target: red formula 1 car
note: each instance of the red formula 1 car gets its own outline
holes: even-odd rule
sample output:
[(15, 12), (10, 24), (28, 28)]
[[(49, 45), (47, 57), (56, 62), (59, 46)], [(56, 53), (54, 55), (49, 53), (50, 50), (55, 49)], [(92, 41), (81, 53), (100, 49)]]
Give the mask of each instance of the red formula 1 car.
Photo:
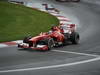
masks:
[(70, 26), (70, 30), (69, 28), (67, 33), (64, 33), (63, 28), (62, 30), (61, 26), (54, 26), (54, 28), (53, 26), (49, 32), (41, 33), (37, 36), (33, 37), (28, 36), (30, 37), (25, 37), (23, 41), (23, 43), (18, 44), (18, 47), (21, 48), (29, 48), (37, 50), (50, 50), (52, 47), (56, 46), (67, 45), (69, 41), (70, 42), (73, 44), (78, 44), (79, 40), (79, 35), (76, 31), (75, 33), (75, 28), (72, 28), (75, 26), (71, 27)]

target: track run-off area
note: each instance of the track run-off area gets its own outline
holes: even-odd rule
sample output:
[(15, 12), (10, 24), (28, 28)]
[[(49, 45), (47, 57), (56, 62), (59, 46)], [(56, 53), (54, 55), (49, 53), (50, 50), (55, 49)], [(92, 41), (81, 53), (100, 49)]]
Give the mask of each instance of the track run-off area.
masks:
[(100, 14), (99, 16), (100, 10), (97, 8), (100, 6), (87, 3), (82, 2), (78, 3), (63, 3), (57, 2), (53, 0), (36, 0), (34, 1), (39, 3), (45, 2), (51, 4), (56, 8), (60, 10), (62, 14), (72, 20), (73, 23), (77, 24), (77, 31), (79, 32), (81, 39), (80, 38), (80, 43), (77, 45), (70, 45), (62, 47), (54, 48), (50, 51), (42, 52), (41, 51), (29, 50), (18, 49), (17, 46), (6, 47), (0, 48), (0, 75), (100, 75), (100, 40), (99, 42), (100, 34), (99, 32), (100, 28), (99, 24), (100, 22)]

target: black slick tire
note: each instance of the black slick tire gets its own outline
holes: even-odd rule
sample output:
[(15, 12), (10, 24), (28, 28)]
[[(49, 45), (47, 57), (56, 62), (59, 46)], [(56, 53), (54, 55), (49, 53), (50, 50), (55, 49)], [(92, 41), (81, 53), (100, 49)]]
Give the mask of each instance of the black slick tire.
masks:
[(28, 43), (29, 41), (29, 39), (33, 38), (30, 36), (28, 36), (23, 39), (23, 43)]
[(52, 47), (53, 49), (54, 45), (54, 40), (51, 38), (47, 40), (48, 51), (49, 49), (50, 51)]
[(80, 37), (78, 33), (76, 32), (72, 32), (70, 39), (73, 45), (74, 44), (78, 44), (80, 39)]

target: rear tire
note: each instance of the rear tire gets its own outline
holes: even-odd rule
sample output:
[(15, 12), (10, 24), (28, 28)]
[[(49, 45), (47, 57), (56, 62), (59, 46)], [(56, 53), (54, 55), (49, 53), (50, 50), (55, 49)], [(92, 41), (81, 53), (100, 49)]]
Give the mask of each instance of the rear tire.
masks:
[(78, 44), (80, 39), (80, 37), (78, 33), (76, 32), (72, 32), (70, 39), (73, 45), (74, 44)]

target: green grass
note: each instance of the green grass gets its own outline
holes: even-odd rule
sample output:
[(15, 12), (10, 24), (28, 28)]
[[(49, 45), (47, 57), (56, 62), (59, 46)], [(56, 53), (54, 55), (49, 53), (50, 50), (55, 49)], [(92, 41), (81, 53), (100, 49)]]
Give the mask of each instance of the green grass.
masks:
[(50, 28), (52, 24), (57, 25), (59, 24), (59, 22), (57, 18), (56, 17), (44, 12), (34, 9), (30, 8), (20, 5), (13, 4), (5, 2), (0, 1), (0, 42), (10, 41), (15, 40), (23, 39), (25, 36), (30, 35), (35, 36), (41, 32), (47, 32)]

